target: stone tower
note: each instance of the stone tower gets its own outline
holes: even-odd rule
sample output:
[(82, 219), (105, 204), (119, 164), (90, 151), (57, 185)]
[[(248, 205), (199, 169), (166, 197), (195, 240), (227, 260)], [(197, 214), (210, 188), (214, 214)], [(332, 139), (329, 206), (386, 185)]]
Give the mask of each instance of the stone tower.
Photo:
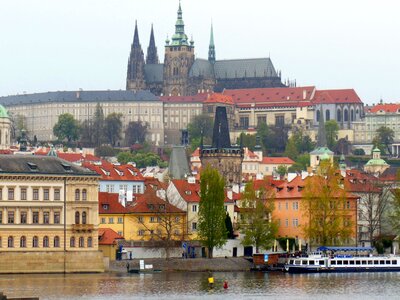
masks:
[(137, 27), (137, 22), (135, 22), (135, 27), (133, 43), (132, 42), (130, 55), (128, 60), (127, 77), (126, 90), (142, 90), (146, 88), (144, 73), (144, 65), (145, 63), (144, 58), (144, 54), (141, 47), (139, 40), (138, 28)]
[(158, 64), (159, 62), (159, 60), (157, 52), (157, 48), (155, 44), (155, 40), (154, 36), (153, 25), (151, 27), (151, 31), (149, 45), (147, 49), (146, 64)]
[(216, 168), (225, 179), (226, 185), (230, 186), (241, 183), (241, 174), (243, 155), (243, 147), (232, 146), (230, 142), (228, 122), (226, 111), (226, 107), (217, 107), (216, 109), (213, 133), (212, 144), (211, 146), (205, 146), (201, 145), (200, 150), (200, 157), (202, 166), (210, 165), (211, 167)]
[(182, 17), (182, 12), (181, 6), (180, 2), (177, 14), (177, 20), (175, 26), (175, 34), (172, 36), (171, 41), (167, 38), (165, 48), (165, 52), (163, 76), (163, 95), (177, 95), (184, 96), (188, 95), (188, 85), (189, 71), (194, 62), (194, 43), (192, 39), (189, 43), (187, 36), (184, 31), (184, 23)]

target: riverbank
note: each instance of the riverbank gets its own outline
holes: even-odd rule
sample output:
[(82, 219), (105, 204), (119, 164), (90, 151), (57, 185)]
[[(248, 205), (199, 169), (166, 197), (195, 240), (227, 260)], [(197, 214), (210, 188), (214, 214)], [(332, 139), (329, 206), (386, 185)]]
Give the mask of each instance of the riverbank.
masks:
[[(152, 264), (154, 269), (173, 272), (173, 271), (184, 272), (193, 272), (222, 271), (220, 272), (248, 271), (252, 268), (253, 264), (246, 259), (238, 257), (234, 258), (215, 258), (211, 259), (203, 258), (186, 259), (178, 258), (172, 258), (168, 260), (157, 258), (144, 260), (146, 265)], [(127, 272), (127, 263), (129, 263), (130, 269), (139, 269), (139, 259), (132, 259), (132, 260), (110, 261), (109, 271), (114, 272)]]

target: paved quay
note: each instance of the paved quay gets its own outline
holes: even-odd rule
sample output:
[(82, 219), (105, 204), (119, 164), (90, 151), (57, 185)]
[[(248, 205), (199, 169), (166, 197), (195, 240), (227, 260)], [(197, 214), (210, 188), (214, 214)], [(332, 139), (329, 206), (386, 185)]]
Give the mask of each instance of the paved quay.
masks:
[[(152, 264), (154, 269), (165, 271), (191, 271), (195, 272), (216, 271), (249, 271), (253, 264), (244, 258), (215, 258), (211, 259), (203, 258), (188, 259), (176, 258), (172, 258), (168, 260), (158, 258), (156, 259), (145, 259), (145, 265)], [(129, 263), (131, 269), (139, 269), (139, 259), (128, 260), (114, 261), (110, 262), (109, 271), (118, 272), (127, 272), (127, 263)]]

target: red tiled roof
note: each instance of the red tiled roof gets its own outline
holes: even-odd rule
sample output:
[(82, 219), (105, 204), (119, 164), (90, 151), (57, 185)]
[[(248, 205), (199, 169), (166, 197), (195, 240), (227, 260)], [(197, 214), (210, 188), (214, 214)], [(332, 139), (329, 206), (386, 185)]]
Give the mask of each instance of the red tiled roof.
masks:
[(318, 90), (316, 91), (314, 99), (311, 101), (315, 104), (319, 104), (346, 103), (362, 103), (361, 99), (358, 96), (354, 89), (339, 89), (335, 90)]
[(224, 95), (219, 93), (213, 93), (208, 96), (208, 98), (203, 102), (206, 103), (219, 103), (233, 105), (233, 101), (232, 97), (228, 95)]
[(123, 206), (118, 200), (119, 196), (117, 193), (113, 193), (99, 192), (99, 214), (124, 214), (129, 212), (128, 208)]
[(162, 182), (160, 182), (157, 178), (151, 177), (144, 177), (144, 181), (146, 188), (161, 189), (166, 190), (168, 186), (167, 185), (166, 183)]
[(124, 238), (110, 228), (100, 228), (98, 229), (99, 241), (99, 245), (111, 245), (115, 244), (117, 239), (122, 239)]
[(155, 191), (151, 189), (147, 189), (144, 194), (137, 194), (133, 203), (133, 205), (129, 207), (130, 212), (135, 213), (160, 213), (159, 208), (158, 210), (159, 205), (165, 205), (165, 213), (185, 213), (184, 211), (178, 208), (162, 199), (157, 196)]
[(297, 105), (298, 102), (306, 101), (310, 101), (312, 99), (315, 89), (314, 85), (307, 87), (283, 88), (265, 88), (243, 89), (237, 89), (233, 90), (229, 89), (225, 89), (223, 93), (224, 95), (228, 95), (232, 97), (234, 103), (240, 106), (241, 104), (252, 103), (274, 106), (275, 105), (289, 105), (287, 106)]
[(196, 149), (192, 154), (191, 156), (194, 157), (199, 157), (200, 155), (200, 148), (199, 147), (197, 148)]
[(374, 106), (368, 107), (367, 110), (368, 113), (376, 113), (382, 111), (388, 113), (394, 113), (399, 112), (400, 108), (400, 103), (396, 103), (398, 104), (378, 104)]
[(276, 164), (280, 165), (285, 164), (294, 164), (295, 162), (291, 159), (287, 157), (263, 157), (262, 162), (262, 164)]
[(137, 168), (132, 166), (128, 164), (124, 165), (115, 165), (103, 160), (101, 165), (97, 165), (85, 162), (81, 165), (95, 172), (100, 175), (102, 180), (115, 181), (144, 181), (144, 177)]
[(208, 98), (209, 94), (207, 93), (201, 93), (191, 96), (162, 96), (161, 95), (160, 100), (166, 103), (190, 103), (203, 102)]
[(172, 182), (182, 198), (183, 199), (187, 202), (199, 202), (200, 200), (199, 194), (200, 188), (200, 184), (196, 182), (197, 183), (188, 183), (188, 181), (184, 179), (173, 179)]

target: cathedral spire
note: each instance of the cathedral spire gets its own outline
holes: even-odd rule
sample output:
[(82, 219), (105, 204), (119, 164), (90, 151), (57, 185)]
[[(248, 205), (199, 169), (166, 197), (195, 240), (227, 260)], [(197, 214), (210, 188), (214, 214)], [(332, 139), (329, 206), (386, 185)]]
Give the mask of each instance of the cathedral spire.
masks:
[(151, 30), (149, 45), (147, 51), (146, 64), (158, 64), (159, 62), (157, 51), (157, 48), (155, 44), (155, 41), (153, 28), (153, 24), (152, 23)]
[(211, 24), (210, 40), (208, 56), (208, 60), (212, 63), (215, 63), (216, 58), (215, 51), (214, 37), (213, 32), (213, 24)]
[(135, 26), (134, 37), (132, 47), (135, 48), (140, 48), (141, 46), (140, 47), (139, 37), (137, 25), (137, 20), (135, 20)]
[(177, 18), (175, 26), (175, 33), (172, 37), (172, 40), (171, 45), (173, 46), (177, 46), (184, 45), (189, 46), (187, 34), (186, 36), (184, 29), (184, 24), (182, 16), (181, 2), (179, 0), (179, 5), (177, 13)]

